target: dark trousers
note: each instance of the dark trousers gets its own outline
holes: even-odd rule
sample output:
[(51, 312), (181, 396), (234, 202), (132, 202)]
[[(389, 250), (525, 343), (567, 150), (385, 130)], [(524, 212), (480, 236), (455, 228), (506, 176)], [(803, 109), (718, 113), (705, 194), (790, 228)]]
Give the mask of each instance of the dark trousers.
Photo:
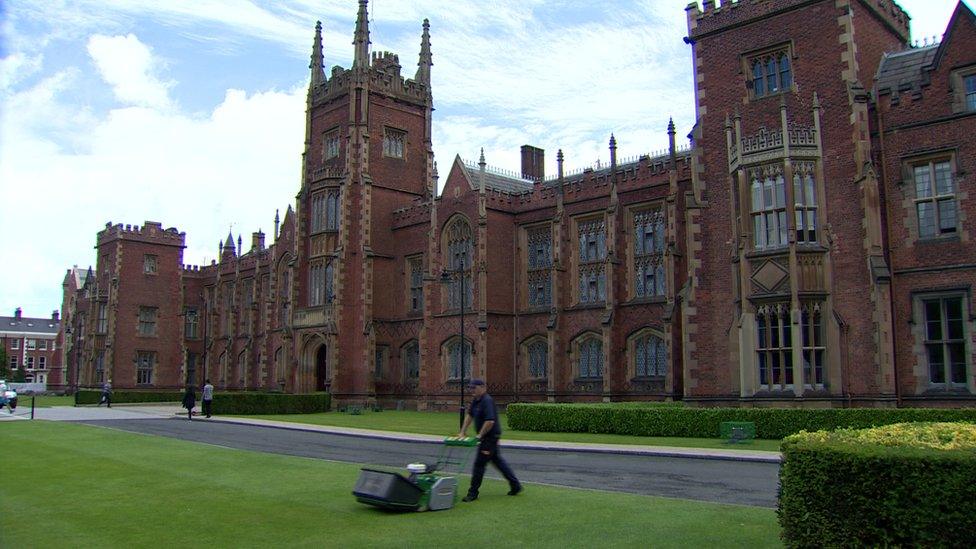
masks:
[(202, 402), (202, 411), (207, 418), (211, 417), (211, 412), (212, 400), (208, 400), (204, 399)]
[(102, 403), (106, 403), (107, 407), (111, 407), (111, 394), (109, 393), (102, 393), (101, 399), (98, 405), (100, 407)]
[(485, 471), (486, 466), (490, 462), (498, 469), (509, 483), (511, 490), (521, 485), (505, 460), (501, 457), (498, 445), (498, 438), (490, 437), (486, 437), (480, 441), (473, 468), (471, 484), (467, 494), (474, 495), (478, 495)]

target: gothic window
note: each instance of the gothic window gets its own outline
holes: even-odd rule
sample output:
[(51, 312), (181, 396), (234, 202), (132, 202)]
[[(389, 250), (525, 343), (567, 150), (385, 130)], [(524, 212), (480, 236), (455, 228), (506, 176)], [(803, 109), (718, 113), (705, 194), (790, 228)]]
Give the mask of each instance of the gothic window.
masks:
[(247, 361), (246, 352), (240, 353), (238, 358), (237, 373), (237, 383), (243, 387), (246, 386), (246, 381)]
[(965, 90), (965, 102), (967, 111), (976, 111), (976, 75), (971, 75), (964, 78)]
[(805, 303), (801, 311), (802, 355), (804, 384), (808, 387), (815, 388), (823, 388), (825, 384), (826, 344), (824, 337), (824, 332), (822, 312), (822, 303)]
[(752, 205), (752, 213), (754, 236), (754, 244), (756, 249), (767, 249), (780, 247), (788, 245), (787, 230), (785, 184), (781, 165), (770, 165), (750, 170)]
[(919, 238), (930, 238), (957, 233), (957, 215), (954, 183), (950, 160), (946, 157), (918, 164), (912, 165), (915, 193), (915, 203), (919, 234)]
[(924, 343), (929, 375), (929, 384), (936, 386), (958, 386), (967, 384), (967, 362), (966, 343), (967, 337), (965, 328), (964, 295), (950, 295), (922, 299), (924, 318)]
[(95, 351), (94, 360), (94, 372), (95, 382), (100, 384), (105, 382), (104, 364), (105, 352), (101, 350)]
[(403, 354), (403, 358), (405, 366), (405, 372), (408, 380), (412, 380), (419, 379), (420, 361), (419, 345), (417, 341), (413, 340), (404, 347)]
[(792, 338), (788, 304), (781, 303), (760, 306), (756, 317), (758, 338), (756, 347), (759, 384), (762, 389), (769, 390), (783, 390), (792, 389), (794, 382), (792, 364)]
[(383, 379), (387, 368), (386, 364), (388, 355), (388, 346), (382, 345), (376, 345), (374, 355), (374, 379)]
[(339, 190), (329, 190), (326, 195), (326, 210), (325, 229), (331, 231), (337, 231), (339, 227), (341, 212), (339, 199), (340, 199)]
[(602, 342), (597, 336), (587, 336), (578, 343), (577, 350), (577, 369), (578, 377), (583, 379), (592, 378), (602, 378), (603, 374), (603, 355)]
[(324, 273), (325, 265), (321, 264), (315, 264), (310, 267), (309, 294), (309, 306), (319, 306), (323, 304), (324, 300), (324, 284), (325, 278)]
[(324, 230), (325, 218), (325, 193), (318, 193), (312, 196), (311, 205), (311, 232), (316, 233)]
[(790, 90), (792, 85), (792, 74), (789, 54), (786, 49), (781, 49), (750, 58), (749, 62), (753, 97), (758, 98)]
[(633, 362), (632, 366), (635, 378), (662, 377), (666, 375), (667, 367), (667, 351), (665, 343), (661, 338), (652, 333), (644, 332), (635, 337), (633, 344)]
[(606, 280), (604, 260), (606, 259), (606, 230), (603, 218), (578, 222), (578, 256), (579, 260), (578, 273), (578, 302), (583, 303), (593, 303), (605, 301), (606, 297)]
[(817, 242), (817, 210), (816, 185), (814, 175), (813, 164), (808, 162), (796, 162), (793, 178), (793, 188), (796, 228), (796, 242), (812, 244)]
[(275, 350), (274, 356), (274, 360), (272, 370), (272, 381), (276, 384), (281, 377), (283, 373), (281, 369), (283, 365), (283, 349), (280, 347)]
[(419, 312), (423, 310), (423, 271), (422, 256), (408, 257), (409, 287), (409, 310), (412, 312)]
[(107, 304), (103, 303), (98, 303), (97, 308), (96, 327), (95, 331), (98, 333), (103, 334), (107, 332)]
[(633, 231), (634, 251), (634, 266), (633, 279), (636, 297), (642, 297), (665, 295), (664, 242), (664, 236), (665, 228), (663, 211), (659, 209), (637, 211), (634, 215)]
[(550, 227), (546, 226), (534, 228), (527, 230), (527, 294), (529, 307), (536, 307), (547, 306), (551, 304), (552, 235)]
[(448, 227), (446, 236), (448, 257), (447, 261), (449, 270), (453, 273), (450, 285), (448, 289), (448, 309), (467, 308), (472, 306), (474, 293), (472, 281), (473, 263), (473, 241), (470, 227), (464, 219), (458, 218)]
[(323, 141), (323, 156), (324, 160), (330, 160), (338, 157), (339, 153), (339, 134), (336, 129), (325, 134)]
[(158, 308), (154, 307), (139, 307), (139, 335), (146, 336), (151, 336), (156, 335), (156, 325), (158, 312)]
[(153, 373), (156, 362), (156, 353), (151, 351), (137, 351), (136, 383), (139, 385), (148, 385), (153, 383)]
[(234, 296), (235, 288), (233, 283), (229, 283), (224, 285), (224, 307), (222, 312), (223, 316), (223, 335), (227, 336), (231, 335), (233, 328), (233, 317), (231, 313), (234, 302)]
[(461, 380), (462, 376), (462, 362), (463, 364), (463, 379), (467, 380), (471, 379), (472, 347), (470, 341), (464, 339), (463, 346), (460, 339), (455, 338), (447, 345), (447, 349), (449, 364), (449, 380)]
[(529, 377), (539, 379), (543, 379), (547, 377), (548, 353), (548, 344), (546, 340), (541, 338), (536, 338), (529, 343), (526, 348), (528, 357), (529, 371)]
[(386, 128), (384, 133), (383, 146), (384, 156), (395, 158), (404, 158), (404, 146), (406, 139), (406, 132), (390, 128)]
[(198, 312), (196, 308), (186, 308), (185, 317), (184, 337), (187, 339), (193, 339), (197, 338), (199, 320), (198, 316)]
[(279, 313), (278, 324), (279, 328), (287, 325), (290, 320), (290, 301), (291, 279), (291, 273), (286, 266), (280, 270), (278, 281), (279, 303)]
[(144, 264), (143, 269), (146, 274), (157, 274), (158, 257), (156, 255), (146, 254), (144, 257)]

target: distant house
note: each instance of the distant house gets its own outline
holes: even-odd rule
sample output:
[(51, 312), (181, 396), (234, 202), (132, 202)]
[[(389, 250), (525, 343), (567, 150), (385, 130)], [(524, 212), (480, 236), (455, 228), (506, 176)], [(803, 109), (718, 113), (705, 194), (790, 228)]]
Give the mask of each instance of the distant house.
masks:
[(51, 373), (60, 367), (60, 361), (56, 360), (58, 346), (57, 339), (60, 326), (59, 311), (53, 311), (50, 318), (31, 318), (22, 316), (22, 309), (18, 307), (12, 317), (0, 316), (0, 344), (5, 351), (12, 380), (17, 372), (23, 369), (25, 382), (48, 384)]

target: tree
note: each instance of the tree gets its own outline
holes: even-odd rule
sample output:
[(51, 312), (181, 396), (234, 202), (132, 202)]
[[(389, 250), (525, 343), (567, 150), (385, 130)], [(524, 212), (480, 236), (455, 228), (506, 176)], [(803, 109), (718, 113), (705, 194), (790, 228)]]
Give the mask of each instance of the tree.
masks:
[(13, 374), (13, 383), (22, 383), (26, 382), (26, 378), (24, 368), (17, 368)]
[(7, 379), (10, 373), (8, 367), (8, 358), (5, 349), (2, 347), (0, 347), (0, 379)]

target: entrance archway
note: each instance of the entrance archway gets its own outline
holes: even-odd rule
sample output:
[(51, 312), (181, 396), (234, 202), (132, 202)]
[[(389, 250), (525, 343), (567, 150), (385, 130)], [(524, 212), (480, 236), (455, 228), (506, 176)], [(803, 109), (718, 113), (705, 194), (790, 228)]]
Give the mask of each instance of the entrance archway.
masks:
[(328, 363), (328, 350), (326, 345), (320, 345), (316, 353), (315, 364), (315, 391), (327, 391), (329, 388)]

